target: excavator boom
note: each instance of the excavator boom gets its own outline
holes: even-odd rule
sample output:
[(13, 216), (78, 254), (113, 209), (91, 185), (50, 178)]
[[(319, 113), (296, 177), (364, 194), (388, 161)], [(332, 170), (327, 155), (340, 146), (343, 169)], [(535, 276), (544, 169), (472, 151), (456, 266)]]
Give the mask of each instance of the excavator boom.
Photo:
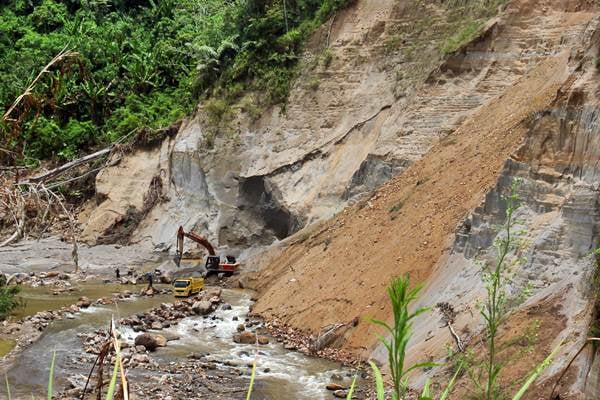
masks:
[(183, 255), (183, 250), (184, 238), (187, 237), (206, 248), (210, 256), (214, 256), (216, 254), (214, 248), (206, 238), (191, 231), (187, 232), (180, 226), (177, 232), (177, 248), (175, 260), (176, 265), (179, 267), (182, 255)]
[(217, 256), (213, 247), (205, 237), (191, 231), (186, 232), (181, 225), (177, 232), (177, 244), (176, 255), (174, 261), (179, 268), (183, 252), (184, 237), (187, 237), (206, 248), (209, 254), (207, 258), (205, 267), (208, 273), (222, 272), (230, 275), (234, 273), (239, 265), (234, 256), (229, 256), (225, 257), (225, 260), (221, 260), (219, 256)]

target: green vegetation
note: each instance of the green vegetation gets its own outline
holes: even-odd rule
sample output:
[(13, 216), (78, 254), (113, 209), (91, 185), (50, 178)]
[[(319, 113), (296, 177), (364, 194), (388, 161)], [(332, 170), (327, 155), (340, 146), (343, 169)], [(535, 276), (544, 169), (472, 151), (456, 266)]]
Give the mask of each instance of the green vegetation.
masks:
[(64, 2), (53, 0), (6, 0), (0, 7), (0, 79), (0, 102), (4, 113), (51, 60), (66, 49), (71, 51), (50, 66), (0, 126), (0, 156), (4, 161), (34, 163), (43, 158), (71, 159), (92, 148), (112, 142), (138, 129), (155, 130), (168, 126), (191, 111), (199, 99), (218, 98), (232, 104), (248, 91), (261, 93), (260, 103), (269, 104), (286, 101), (299, 53), (307, 36), (334, 12), (352, 0), (160, 0), (71, 0)]
[[(407, 276), (394, 279), (388, 288), (388, 295), (391, 301), (394, 320), (393, 326), (383, 321), (373, 319), (371, 322), (385, 328), (386, 332), (391, 337), (388, 339), (381, 337), (380, 340), (386, 348), (388, 352), (388, 359), (394, 390), (392, 398), (395, 400), (401, 400), (405, 398), (408, 387), (408, 375), (416, 369), (432, 367), (438, 365), (430, 362), (419, 363), (409, 367), (405, 366), (405, 361), (407, 345), (412, 333), (412, 320), (417, 316), (429, 310), (428, 308), (420, 308), (411, 313), (408, 306), (416, 299), (421, 287), (421, 285), (409, 290), (410, 279)], [(376, 379), (378, 378), (377, 370), (375, 370)]]
[(497, 251), (497, 258), (494, 266), (487, 266), (484, 270), (484, 281), (487, 294), (487, 298), (480, 312), (485, 322), (486, 327), (488, 358), (485, 366), (487, 371), (485, 384), (475, 382), (478, 388), (483, 391), (483, 395), (486, 400), (496, 399), (501, 397), (500, 389), (497, 383), (498, 376), (503, 366), (497, 360), (497, 335), (500, 324), (504, 321), (508, 309), (507, 304), (507, 296), (504, 286), (504, 276), (507, 265), (508, 254), (517, 247), (519, 242), (513, 234), (513, 228), (517, 222), (513, 215), (519, 206), (518, 189), (521, 181), (514, 180), (511, 186), (509, 194), (504, 198), (506, 202), (506, 221), (502, 228), (503, 235), (496, 239), (494, 246)]
[(484, 22), (476, 20), (472, 20), (461, 30), (447, 39), (442, 48), (443, 53), (448, 54), (454, 52), (460, 48), (460, 47), (474, 39), (477, 35)]
[(398, 201), (391, 206), (388, 211), (390, 214), (399, 211), (403, 206), (404, 202), (402, 201)]
[(4, 320), (11, 312), (21, 304), (21, 300), (17, 296), (20, 291), (19, 286), (13, 285), (4, 285), (4, 276), (0, 274), (0, 321)]

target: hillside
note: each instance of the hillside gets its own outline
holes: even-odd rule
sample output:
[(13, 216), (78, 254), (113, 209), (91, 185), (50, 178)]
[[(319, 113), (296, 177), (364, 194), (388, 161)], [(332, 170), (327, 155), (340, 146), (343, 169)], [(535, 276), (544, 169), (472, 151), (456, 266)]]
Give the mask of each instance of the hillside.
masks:
[[(199, 68), (177, 84), (156, 87), (156, 95), (174, 99), (170, 106), (184, 110), (141, 130), (128, 144), (118, 144), (93, 174), (95, 192), (78, 210), (77, 240), (85, 243), (84, 265), (104, 278), (115, 266), (150, 271), (149, 264), (173, 274), (190, 273), (172, 264), (177, 226), (204, 234), (222, 255), (233, 254), (241, 261), (241, 273), (226, 280), (226, 286), (254, 291), (246, 297), (230, 294), (236, 312), (247, 306), (246, 327), (222, 317), (236, 335), (254, 326), (258, 335), (268, 332), (269, 323), (282, 327), (283, 350), (296, 349), (290, 338), (301, 337), (308, 353), (327, 331), (333, 332), (325, 346), (354, 361), (376, 359), (390, 380), (387, 350), (378, 340), (382, 328), (368, 321), (372, 318), (390, 322), (393, 314), (386, 289), (394, 278), (408, 274), (413, 285), (424, 285), (414, 306), (432, 309), (415, 319), (406, 362), (431, 361), (444, 365), (414, 373), (409, 382), (416, 389), (432, 378), (438, 393), (462, 356), (473, 364), (484, 355), (488, 341), (480, 310), (487, 294), (481, 265), (495, 262), (496, 244), (505, 238), (497, 228), (506, 222), (505, 194), (518, 181), (517, 241), (506, 260), (507, 314), (498, 333), (500, 359), (508, 365), (499, 375), (500, 389), (513, 394), (528, 375), (562, 342), (557, 356), (524, 398), (600, 399), (600, 359), (597, 347), (589, 346), (570, 364), (589, 336), (598, 336), (598, 233), (600, 229), (600, 35), (597, 3), (585, 0), (537, 0), (428, 2), (419, 0), (291, 1), (269, 2), (240, 1), (209, 9), (211, 25), (200, 31), (217, 35), (210, 44), (215, 56), (231, 43), (232, 56), (211, 64), (213, 75), (207, 73), (207, 60), (199, 56), (188, 61)], [(8, 248), (2, 268), (14, 268), (23, 253), (40, 263), (31, 253), (46, 245), (54, 260), (66, 251), (43, 241)], [(468, 372), (460, 375), (450, 399), (471, 398), (473, 386)], [(110, 142), (101, 140), (72, 148), (82, 154)], [(185, 79), (206, 77), (199, 95)], [(196, 255), (197, 245), (187, 240), (183, 253)], [(154, 16), (156, 6), (144, 4), (141, 9)], [(110, 137), (108, 125), (99, 124), (97, 129)], [(274, 390), (265, 397), (275, 399), (284, 395)], [(105, 255), (113, 251), (116, 259), (112, 265)], [(205, 366), (214, 361), (196, 354)], [(203, 335), (215, 327), (193, 329)], [(35, 126), (22, 133), (35, 136)], [(122, 11), (119, 18), (136, 18)]]

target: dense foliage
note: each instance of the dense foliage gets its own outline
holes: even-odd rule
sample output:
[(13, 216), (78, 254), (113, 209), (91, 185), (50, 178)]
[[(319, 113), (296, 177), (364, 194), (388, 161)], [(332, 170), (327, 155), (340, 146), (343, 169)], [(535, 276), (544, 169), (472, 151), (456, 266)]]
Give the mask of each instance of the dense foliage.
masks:
[(191, 111), (198, 98), (213, 96), (232, 102), (247, 90), (260, 90), (266, 103), (285, 101), (301, 45), (309, 33), (349, 0), (14, 0), (0, 0), (0, 102), (4, 113), (48, 62), (64, 48), (74, 51), (78, 54), (52, 66), (36, 85), (33, 91), (0, 126), (2, 136), (0, 152), (4, 159), (33, 161), (48, 158), (74, 158), (80, 151), (111, 142), (139, 128), (156, 129), (167, 126)]

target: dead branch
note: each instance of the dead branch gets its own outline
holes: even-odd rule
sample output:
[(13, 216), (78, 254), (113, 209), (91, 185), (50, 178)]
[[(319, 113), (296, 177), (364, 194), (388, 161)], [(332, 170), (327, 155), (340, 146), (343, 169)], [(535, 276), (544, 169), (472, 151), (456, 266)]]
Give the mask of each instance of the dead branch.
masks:
[(114, 144), (108, 147), (94, 153), (85, 156), (62, 165), (43, 174), (30, 178), (26, 182), (34, 183), (38, 183), (47, 181), (48, 179), (56, 177), (71, 169), (83, 164), (94, 160), (109, 154), (113, 150)]
[(333, 16), (329, 27), (327, 36), (326, 41), (326, 48), (329, 48), (330, 44), (330, 37), (337, 13), (336, 11)]
[(17, 106), (21, 103), (24, 98), (31, 95), (34, 88), (43, 75), (49, 72), (51, 67), (61, 61), (67, 58), (74, 57), (78, 56), (78, 53), (69, 50), (65, 47), (47, 64), (43, 68), (34, 79), (21, 95), (18, 96), (10, 107), (3, 116), (2, 120), (7, 121), (11, 120), (10, 117), (11, 114)]
[(15, 208), (16, 207), (18, 211), (15, 213), (7, 203), (3, 201), (3, 202), (13, 215), (15, 221), (16, 229), (14, 233), (8, 238), (4, 242), (0, 243), (0, 247), (3, 247), (22, 237), (24, 233), (26, 216), (25, 209), (25, 201), (20, 193), (15, 193), (16, 202)]
[[(562, 372), (557, 380), (556, 380), (549, 397), (548, 396), (548, 400), (552, 400), (557, 387), (562, 379), (566, 374), (570, 367), (576, 359), (583, 351), (587, 346), (589, 344), (593, 342), (600, 342), (600, 338), (593, 337), (589, 337), (582, 346), (572, 358)], [(587, 381), (587, 376), (586, 379)]]
[(464, 346), (459, 336), (458, 336), (453, 328), (452, 324), (449, 321), (447, 325), (455, 341), (460, 352), (463, 352), (464, 350)]

